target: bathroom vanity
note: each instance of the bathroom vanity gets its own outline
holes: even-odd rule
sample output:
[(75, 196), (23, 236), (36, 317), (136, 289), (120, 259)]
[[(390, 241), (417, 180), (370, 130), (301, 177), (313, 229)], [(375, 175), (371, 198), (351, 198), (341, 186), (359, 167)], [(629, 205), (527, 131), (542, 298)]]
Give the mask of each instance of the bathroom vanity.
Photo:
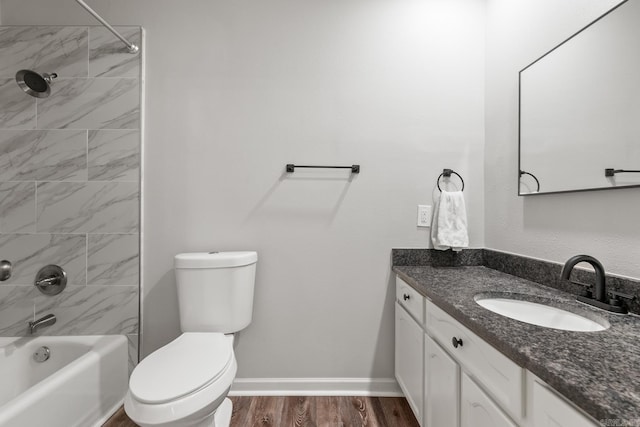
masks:
[[(434, 427), (499, 427), (503, 426), (542, 427), (548, 426), (579, 427), (597, 426), (603, 423), (640, 421), (640, 383), (637, 368), (640, 364), (640, 318), (634, 315), (614, 315), (577, 303), (573, 295), (482, 266), (444, 267), (395, 265), (392, 270), (396, 273), (395, 332), (395, 376), (421, 426)], [(603, 325), (606, 329), (596, 332), (579, 332), (547, 328), (511, 319), (483, 308), (476, 301), (479, 295), (511, 296), (515, 298), (528, 298), (570, 311)]]

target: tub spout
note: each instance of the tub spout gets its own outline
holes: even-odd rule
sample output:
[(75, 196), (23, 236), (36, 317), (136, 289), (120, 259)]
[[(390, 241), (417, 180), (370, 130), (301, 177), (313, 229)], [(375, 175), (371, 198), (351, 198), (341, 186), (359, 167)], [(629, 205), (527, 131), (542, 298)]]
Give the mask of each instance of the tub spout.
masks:
[(53, 314), (48, 314), (41, 318), (34, 321), (30, 321), (28, 324), (30, 333), (31, 334), (35, 333), (40, 327), (44, 327), (52, 325), (56, 323), (56, 316)]

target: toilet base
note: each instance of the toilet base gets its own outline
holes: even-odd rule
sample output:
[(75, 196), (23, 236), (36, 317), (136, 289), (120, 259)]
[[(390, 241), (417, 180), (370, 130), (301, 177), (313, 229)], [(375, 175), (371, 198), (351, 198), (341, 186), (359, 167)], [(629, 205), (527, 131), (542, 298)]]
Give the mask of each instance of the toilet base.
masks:
[(229, 398), (225, 398), (223, 402), (217, 409), (214, 416), (214, 422), (211, 427), (229, 427), (231, 419), (232, 413), (232, 403)]
[(192, 423), (186, 424), (180, 423), (172, 424), (170, 423), (166, 425), (180, 427), (186, 426), (193, 427), (229, 427), (232, 414), (232, 403), (229, 398), (225, 398), (222, 403), (213, 414), (210, 414), (196, 423)]

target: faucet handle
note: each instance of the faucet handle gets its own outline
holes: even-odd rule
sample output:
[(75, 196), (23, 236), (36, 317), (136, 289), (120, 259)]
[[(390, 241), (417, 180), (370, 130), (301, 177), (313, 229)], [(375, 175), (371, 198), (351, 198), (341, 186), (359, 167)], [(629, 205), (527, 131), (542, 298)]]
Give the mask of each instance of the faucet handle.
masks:
[(630, 300), (632, 300), (636, 298), (635, 295), (624, 293), (616, 291), (609, 291), (608, 293), (613, 297), (615, 298), (620, 297)]
[(575, 281), (571, 281), (572, 284), (578, 285), (584, 287), (584, 288), (580, 293), (581, 296), (588, 298), (593, 298), (593, 294), (591, 289), (593, 288), (593, 284), (591, 284)]
[(619, 298), (623, 298), (626, 299), (630, 301), (634, 299), (635, 299), (635, 295), (628, 294), (615, 291), (609, 291), (608, 293), (611, 297), (609, 301), (609, 304), (616, 306), (622, 306), (622, 300)]

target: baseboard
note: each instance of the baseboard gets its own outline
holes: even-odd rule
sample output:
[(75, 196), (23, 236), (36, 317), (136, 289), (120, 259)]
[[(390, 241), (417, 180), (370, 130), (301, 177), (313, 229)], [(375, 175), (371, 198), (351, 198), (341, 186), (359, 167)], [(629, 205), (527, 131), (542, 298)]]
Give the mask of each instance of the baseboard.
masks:
[(228, 395), (233, 396), (367, 396), (390, 397), (400, 397), (404, 396), (395, 379), (387, 378), (236, 378)]

